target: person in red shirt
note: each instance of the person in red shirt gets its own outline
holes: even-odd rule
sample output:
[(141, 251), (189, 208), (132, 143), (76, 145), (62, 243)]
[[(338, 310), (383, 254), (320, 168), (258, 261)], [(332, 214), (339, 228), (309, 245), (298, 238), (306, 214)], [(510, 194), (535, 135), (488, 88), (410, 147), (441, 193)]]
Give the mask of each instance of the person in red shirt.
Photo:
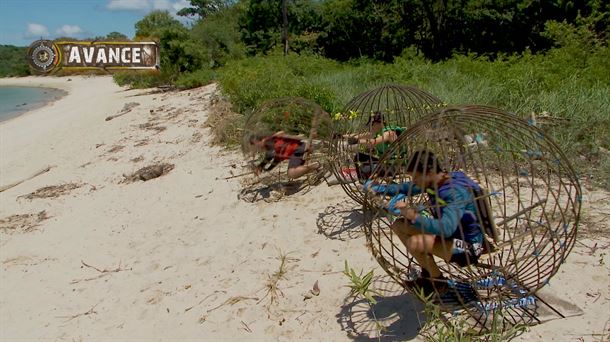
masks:
[(265, 151), (265, 158), (254, 168), (257, 175), (264, 171), (269, 171), (276, 167), (281, 161), (288, 160), (288, 169), (287, 174), (289, 178), (298, 178), (308, 173), (319, 169), (321, 165), (317, 162), (307, 164), (304, 158), (307, 147), (307, 143), (299, 138), (292, 136), (284, 135), (282, 131), (269, 136), (254, 135), (249, 138), (250, 144), (260, 151)]

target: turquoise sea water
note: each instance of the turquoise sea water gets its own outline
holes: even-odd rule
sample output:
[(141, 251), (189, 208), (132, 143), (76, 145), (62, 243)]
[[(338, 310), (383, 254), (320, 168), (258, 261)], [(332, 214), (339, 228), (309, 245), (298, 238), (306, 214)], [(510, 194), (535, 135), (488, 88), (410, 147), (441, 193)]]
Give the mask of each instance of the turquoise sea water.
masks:
[(62, 97), (65, 93), (64, 91), (50, 88), (28, 87), (0, 86), (0, 121), (3, 121), (12, 118), (30, 110), (43, 106), (48, 102)]

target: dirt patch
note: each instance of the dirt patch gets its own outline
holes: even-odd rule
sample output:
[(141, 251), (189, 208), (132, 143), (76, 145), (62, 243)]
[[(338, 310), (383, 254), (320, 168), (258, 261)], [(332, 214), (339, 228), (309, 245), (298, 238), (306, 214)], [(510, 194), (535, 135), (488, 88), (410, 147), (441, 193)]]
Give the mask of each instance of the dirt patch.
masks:
[(164, 126), (157, 126), (157, 124), (154, 124), (150, 122), (146, 122), (148, 123), (140, 124), (138, 127), (141, 129), (150, 130), (154, 130), (158, 132), (160, 132), (166, 130), (166, 127)]
[(106, 152), (109, 153), (115, 153), (120, 151), (124, 149), (124, 146), (120, 145), (116, 145), (114, 146)]
[(134, 147), (144, 146), (149, 144), (149, 140), (147, 139), (142, 139), (144, 140), (140, 140), (135, 143), (137, 144), (134, 144)]
[(36, 199), (47, 198), (56, 198), (61, 196), (67, 194), (73, 190), (79, 188), (83, 186), (83, 184), (73, 183), (67, 183), (65, 184), (57, 185), (40, 188), (33, 192), (23, 196), (19, 196), (18, 199), (23, 198), (30, 200)]
[(182, 115), (183, 114), (183, 110), (179, 109), (175, 110), (174, 110), (168, 113), (164, 116), (164, 119), (167, 121), (174, 119)]
[(203, 137), (203, 134), (199, 132), (194, 132), (190, 140), (191, 143), (196, 143), (200, 142)]
[(144, 157), (141, 155), (135, 158), (130, 159), (131, 162), (136, 163), (137, 163), (144, 160)]
[(130, 175), (122, 175), (126, 178), (121, 183), (131, 183), (137, 181), (148, 181), (148, 180), (160, 177), (170, 172), (175, 167), (174, 164), (164, 163), (162, 164), (152, 165), (144, 167), (138, 170)]
[(44, 210), (34, 214), (15, 214), (0, 220), (0, 231), (6, 232), (10, 234), (17, 233), (25, 233), (33, 231), (43, 221), (49, 218), (45, 210)]

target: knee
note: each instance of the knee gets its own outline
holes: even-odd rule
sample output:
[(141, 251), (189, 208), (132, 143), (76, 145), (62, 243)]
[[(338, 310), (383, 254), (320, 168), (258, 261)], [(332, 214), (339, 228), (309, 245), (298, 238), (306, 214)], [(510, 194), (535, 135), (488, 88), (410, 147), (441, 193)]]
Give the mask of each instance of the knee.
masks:
[(293, 168), (289, 168), (287, 172), (287, 176), (290, 178), (298, 178), (298, 171)]
[(430, 250), (426, 251), (424, 241), (423, 235), (412, 235), (414, 236), (409, 236), (409, 237), (405, 242), (406, 247), (409, 252), (414, 253), (423, 253), (430, 252)]

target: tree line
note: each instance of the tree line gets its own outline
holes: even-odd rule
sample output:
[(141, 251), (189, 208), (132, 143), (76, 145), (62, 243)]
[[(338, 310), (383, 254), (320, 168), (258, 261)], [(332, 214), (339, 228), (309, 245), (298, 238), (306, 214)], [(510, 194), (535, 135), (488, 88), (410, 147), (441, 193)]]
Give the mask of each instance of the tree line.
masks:
[[(136, 23), (136, 39), (155, 39), (160, 42), (163, 75), (157, 79), (172, 83), (182, 74), (215, 69), (230, 60), (269, 53), (279, 48), (289, 53), (315, 54), (340, 61), (367, 59), (389, 62), (404, 53), (415, 54), (434, 62), (445, 60), (453, 56), (470, 54), (492, 59), (513, 54), (545, 52), (556, 44), (552, 31), (554, 23), (581, 28), (589, 33), (593, 44), (609, 44), (610, 1), (602, 0), (333, 0), (189, 0), (190, 5), (176, 14), (191, 19), (186, 26), (166, 11), (153, 11)], [(22, 73), (22, 66), (12, 58), (10, 67), (4, 60), (2, 70), (13, 67)], [(122, 33), (114, 32), (105, 37), (95, 37), (95, 39), (126, 39)]]
[[(558, 44), (558, 26), (576, 28), (586, 33), (592, 46), (608, 45), (610, 13), (610, 2), (599, 0), (411, 0), (190, 0), (190, 5), (177, 13), (193, 20), (187, 27), (164, 11), (151, 12), (136, 24), (136, 38), (151, 37), (160, 40), (162, 59), (161, 65), (165, 76), (158, 79), (173, 82), (183, 74), (216, 69), (229, 61), (249, 56), (264, 55), (276, 50), (282, 50), (286, 53), (313, 54), (340, 61), (359, 60), (365, 59), (388, 62), (403, 54), (414, 54), (433, 62), (445, 60), (455, 55), (471, 55), (491, 59), (514, 54), (543, 53)], [(205, 78), (212, 74), (206, 71)]]

